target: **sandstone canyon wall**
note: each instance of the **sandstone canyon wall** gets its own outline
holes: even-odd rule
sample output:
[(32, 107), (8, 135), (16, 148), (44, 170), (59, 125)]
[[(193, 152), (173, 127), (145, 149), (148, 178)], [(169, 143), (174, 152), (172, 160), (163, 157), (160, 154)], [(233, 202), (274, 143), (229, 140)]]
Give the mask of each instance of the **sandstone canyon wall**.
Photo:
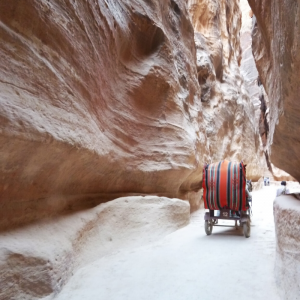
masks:
[(260, 92), (260, 88), (258, 82), (258, 72), (256, 67), (254, 58), (252, 52), (252, 39), (253, 15), (250, 7), (247, 0), (240, 0), (240, 5), (242, 13), (242, 25), (240, 34), (240, 38), (242, 51), (241, 68), (241, 72), (245, 81), (245, 84), (251, 100), (255, 107), (256, 111), (259, 109), (257, 109), (260, 105), (260, 98), (259, 100)]
[(262, 175), (266, 167), (259, 138), (258, 123), (255, 118), (255, 110), (250, 97), (254, 97), (247, 90), (240, 66), (242, 57), (242, 51), (240, 39), (241, 21), (240, 1), (200, 1), (190, 0), (188, 3), (193, 25), (195, 29), (195, 39), (197, 50), (197, 62), (198, 80), (201, 87), (201, 96), (206, 133), (209, 141), (211, 157), (214, 162), (226, 158), (239, 161), (243, 160), (247, 165), (247, 177), (257, 181)]
[(241, 53), (239, 38), (241, 20), (238, 1), (189, 1), (188, 6), (185, 1), (84, 1), (13, 1), (0, 3), (0, 27), (1, 33), (0, 56), (0, 99), (1, 103), (0, 120), (0, 138), (1, 206), (0, 227), (35, 219), (60, 211), (90, 206), (125, 195), (153, 194), (190, 200), (192, 209), (199, 207), (203, 163), (223, 159), (244, 160), (248, 165), (248, 177), (258, 179), (262, 174), (262, 166), (258, 135), (252, 116), (254, 111), (247, 95), (239, 68)]
[(299, 101), (300, 89), (299, 84), (300, 62), (300, 25), (299, 20), (300, 14), (299, 1), (285, 0), (281, 1), (277, 0), (274, 1), (248, 0), (256, 19), (253, 30), (253, 52), (261, 81), (265, 88), (270, 100), (270, 118), (268, 142), (270, 146), (270, 157), (273, 164), (277, 167), (289, 173), (298, 180), (300, 180), (300, 158), (299, 154), (300, 128), (300, 108)]
[(151, 194), (189, 200), (192, 210), (199, 207), (203, 163), (224, 159), (241, 160), (248, 164), (248, 178), (259, 179), (265, 166), (260, 146), (258, 129), (254, 117), (255, 111), (248, 95), (240, 69), (241, 53), (239, 34), (241, 23), (239, 1), (216, 0), (212, 1), (156, 0), (85, 1), (63, 0), (11, 0), (0, 3), (0, 185), (0, 229), (54, 215), (58, 212), (90, 207), (121, 196), (138, 195), (138, 197), (120, 199), (83, 211), (64, 214), (2, 233), (0, 237), (0, 252), (1, 276), (5, 281), (0, 282), (0, 296), (19, 299), (36, 299), (57, 293), (76, 269), (86, 263), (92, 257), (99, 257), (127, 244), (137, 245), (142, 233), (156, 238), (187, 224), (190, 205), (182, 201), (150, 196), (145, 199), (139, 195)]
[[(299, 103), (300, 87), (299, 83), (300, 63), (300, 25), (299, 21), (300, 13), (300, 1), (280, 0), (270, 1), (248, 0), (255, 16), (255, 20), (252, 33), (253, 43), (253, 53), (261, 81), (265, 88), (269, 98), (269, 133), (266, 143), (269, 148), (271, 162), (277, 167), (289, 173), (299, 181), (300, 175), (299, 143), (300, 139), (300, 107)], [(296, 299), (300, 294), (299, 267), (299, 201), (290, 196), (281, 196), (274, 202), (274, 214), (276, 230), (276, 264), (275, 273), (278, 285), (281, 289), (283, 299)], [(273, 172), (276, 179), (277, 171), (275, 168)]]
[(268, 170), (270, 171), (272, 176), (278, 181), (285, 180), (291, 181), (295, 180), (292, 176), (273, 165), (270, 159), (269, 153), (270, 153), (269, 137), (270, 111), (270, 103), (269, 98), (260, 79), (256, 66), (254, 57), (252, 51), (252, 31), (255, 27), (256, 17), (254, 16), (247, 0), (241, 0), (240, 3), (242, 15), (241, 42), (242, 53), (241, 66), (241, 72), (243, 76), (246, 88), (248, 92), (250, 99), (254, 106), (255, 110), (255, 123), (258, 128), (260, 140), (261, 157), (265, 156), (265, 162), (268, 169), (264, 174), (265, 176), (269, 176)]
[(10, 225), (43, 216), (59, 210), (91, 205), (124, 195), (145, 194), (157, 194), (171, 197), (192, 198), (194, 189), (199, 191), (203, 162), (209, 161), (209, 153), (203, 120), (200, 91), (197, 79), (196, 52), (193, 36), (193, 30), (184, 1), (162, 1), (95, 1), (21, 1), (14, 0), (0, 2), (0, 104), (0, 177), (1, 204), (0, 228), (8, 221)]
[(259, 83), (259, 77), (254, 58), (252, 52), (252, 36), (251, 36), (253, 24), (253, 14), (247, 0), (241, 0), (240, 3), (242, 14), (242, 25), (240, 35), (241, 47), (242, 51), (241, 68), (241, 73), (243, 76), (246, 88), (248, 92), (250, 99), (253, 104), (255, 111), (254, 117), (255, 123), (258, 127), (262, 142), (261, 145), (263, 149), (264, 140), (265, 140), (264, 136), (267, 135), (264, 124), (266, 120), (265, 115), (267, 104), (262, 105), (262, 98), (264, 94), (264, 90), (263, 86)]

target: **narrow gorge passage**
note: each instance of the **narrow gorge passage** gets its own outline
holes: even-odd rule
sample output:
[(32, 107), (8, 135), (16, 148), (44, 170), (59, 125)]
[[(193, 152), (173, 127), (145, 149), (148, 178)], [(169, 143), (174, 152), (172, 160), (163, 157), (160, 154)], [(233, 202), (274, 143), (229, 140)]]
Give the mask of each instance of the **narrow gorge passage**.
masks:
[(70, 280), (56, 299), (63, 300), (71, 299), (76, 300), (90, 299), (99, 300), (109, 299), (120, 300), (165, 299), (180, 300), (187, 299), (191, 300), (230, 299), (270, 299), (275, 300), (279, 298), (274, 278), (275, 240), (273, 212), (273, 201), (275, 197), (276, 188), (271, 186), (253, 193), (253, 215), (250, 239), (245, 239), (241, 229), (223, 227), (214, 227), (212, 235), (207, 237), (204, 231), (203, 208), (191, 215), (191, 221), (189, 225), (148, 246), (120, 252), (109, 255), (79, 270)]
[[(300, 199), (289, 194), (277, 198), (273, 207), (276, 186), (288, 181), (287, 190), (296, 185), (300, 195), (300, 83), (300, 0), (75, 0), (11, 0), (0, 3), (0, 300), (48, 300), (59, 299), (116, 300), (267, 299), (300, 300)], [(243, 176), (257, 187), (265, 181), (274, 184), (254, 193), (252, 233), (250, 239), (245, 239), (241, 230), (233, 228), (214, 228), (212, 236), (206, 236), (204, 228), (203, 194), (208, 185), (216, 192), (216, 202), (226, 195), (227, 199), (217, 208), (226, 208), (230, 197), (235, 202), (239, 195), (242, 211), (247, 211)], [(226, 193), (215, 165), (223, 161), (232, 162), (232, 172), (227, 172)], [(206, 179), (208, 164), (214, 167), (209, 185)]]

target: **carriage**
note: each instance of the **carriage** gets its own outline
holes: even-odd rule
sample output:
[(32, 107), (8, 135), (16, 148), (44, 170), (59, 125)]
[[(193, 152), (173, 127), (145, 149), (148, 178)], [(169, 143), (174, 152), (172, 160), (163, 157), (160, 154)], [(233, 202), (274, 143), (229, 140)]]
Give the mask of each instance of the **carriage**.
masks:
[(214, 226), (228, 226), (226, 225), (219, 225), (217, 221), (221, 219), (235, 221), (234, 226), (237, 230), (239, 226), (243, 228), (243, 233), (246, 238), (250, 237), (251, 208), (252, 198), (249, 192), (252, 190), (251, 181), (246, 181), (246, 166), (243, 162), (237, 163), (225, 160), (220, 162), (205, 165), (203, 171), (203, 180), (202, 184), (203, 188), (203, 196), (205, 208), (210, 212), (206, 212), (204, 217), (205, 223), (205, 231), (207, 235), (211, 235)]

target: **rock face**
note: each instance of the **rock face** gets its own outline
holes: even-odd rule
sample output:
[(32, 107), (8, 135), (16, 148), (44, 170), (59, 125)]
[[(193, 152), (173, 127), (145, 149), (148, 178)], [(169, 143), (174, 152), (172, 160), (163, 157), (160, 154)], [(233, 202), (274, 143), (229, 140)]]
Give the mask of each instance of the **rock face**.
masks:
[[(218, 161), (224, 159), (245, 161), (249, 178), (258, 179), (263, 174), (264, 162), (260, 148), (259, 132), (253, 117), (255, 113), (240, 71), (241, 51), (239, 36), (241, 24), (239, 1), (211, 0), (198, 1), (170, 0), (109, 0), (103, 1), (12, 0), (0, 2), (0, 230), (5, 230), (0, 237), (0, 298), (29, 299), (43, 298), (57, 293), (76, 269), (93, 260), (123, 247), (135, 246), (159, 237), (187, 224), (190, 211), (200, 207), (202, 171), (204, 162)], [(125, 196), (135, 196), (144, 194), (186, 199), (190, 202), (151, 196), (123, 198), (96, 207), (99, 203)], [(23, 225), (45, 217), (36, 224)], [(9, 228), (22, 224), (17, 230)], [(73, 212), (84, 207), (85, 211)]]
[[(251, 34), (255, 17), (253, 17), (253, 14), (247, 0), (241, 0), (240, 3), (242, 14), (242, 25), (240, 35), (241, 47), (242, 51), (241, 68), (241, 73), (244, 79), (245, 85), (249, 95), (249, 97), (254, 106), (255, 112), (254, 119), (255, 117), (255, 124), (258, 128), (262, 143), (262, 148), (266, 145), (265, 141), (266, 141), (267, 132), (265, 124), (267, 122), (266, 115), (267, 104), (264, 89), (259, 80), (259, 77), (254, 58), (252, 52), (252, 38)], [(266, 149), (263, 150), (267, 151)]]
[(145, 197), (126, 197), (117, 199), (88, 210), (69, 215), (59, 217), (39, 223), (39, 226), (33, 225), (10, 231), (0, 236), (0, 299), (30, 300), (39, 299), (48, 296), (57, 294), (77, 269), (93, 261), (111, 253), (144, 245), (152, 242), (188, 224), (190, 215), (190, 207), (187, 201), (182, 201), (178, 199), (170, 199), (163, 197), (147, 196)]
[(258, 128), (261, 139), (261, 152), (263, 152), (266, 160), (267, 166), (273, 177), (277, 180), (286, 180), (291, 181), (295, 179), (292, 176), (276, 167), (271, 163), (269, 155), (270, 151), (270, 146), (268, 142), (269, 136), (270, 112), (270, 107), (269, 98), (262, 84), (256, 67), (255, 60), (252, 53), (252, 31), (255, 26), (256, 19), (249, 5), (247, 0), (241, 0), (240, 4), (242, 12), (241, 44), (242, 51), (241, 70), (249, 96), (255, 108), (255, 124), (258, 124)]
[(292, 196), (285, 195), (277, 197), (274, 203), (274, 209), (275, 227), (277, 240), (276, 251), (276, 258), (275, 273), (277, 284), (280, 288), (282, 299), (294, 300), (299, 298), (300, 292), (300, 233), (299, 229), (300, 219), (300, 201)]
[(256, 19), (253, 31), (253, 52), (261, 80), (265, 88), (270, 100), (270, 121), (268, 143), (271, 147), (271, 153), (270, 157), (273, 164), (290, 174), (298, 180), (300, 180), (300, 157), (298, 148), (300, 133), (300, 106), (299, 102), (300, 88), (299, 82), (300, 64), (300, 23), (298, 22), (300, 15), (299, 1), (285, 0), (281, 1), (277, 0), (269, 2), (258, 0), (248, 0)]
[[(254, 106), (257, 113), (260, 106), (260, 101), (259, 97), (261, 93), (260, 88), (258, 82), (258, 72), (256, 67), (254, 58), (252, 52), (252, 36), (251, 36), (253, 24), (253, 15), (250, 7), (247, 0), (240, 0), (240, 6), (242, 13), (242, 25), (240, 35), (240, 39), (242, 51), (241, 68), (241, 73), (243, 76), (245, 83), (250, 99)], [(257, 114), (255, 116), (257, 119)]]
[(253, 118), (254, 110), (246, 91), (240, 71), (241, 51), (239, 37), (241, 22), (238, 1), (196, 1), (170, 0), (162, 2), (157, 0), (111, 1), (86, 2), (46, 0), (32, 2), (12, 0), (0, 4), (0, 106), (0, 189), (1, 193), (0, 228), (8, 227), (67, 210), (87, 207), (126, 195), (154, 194), (190, 200), (192, 210), (200, 207), (202, 163), (224, 159), (241, 160), (248, 164), (247, 173), (249, 178), (258, 179), (263, 173), (264, 164), (259, 146), (258, 132)]
[(273, 176), (276, 181), (296, 181), (295, 178), (294, 178), (289, 174), (280, 169), (279, 169), (275, 166), (273, 164), (271, 165), (272, 169), (272, 172)]
[[(255, 21), (252, 34), (253, 42), (253, 52), (260, 78), (266, 90), (269, 100), (269, 133), (265, 145), (270, 148), (270, 160), (276, 166), (290, 174), (299, 181), (300, 177), (300, 160), (299, 156), (300, 128), (300, 106), (299, 102), (300, 88), (299, 82), (300, 64), (300, 25), (299, 20), (300, 14), (299, 1), (285, 0), (281, 1), (277, 0), (268, 2), (259, 0), (248, 0), (255, 17)], [(295, 200), (290, 196), (281, 196), (275, 200), (274, 210), (277, 244), (277, 255), (275, 272), (278, 284), (282, 290), (282, 299), (297, 299), (300, 293), (299, 252), (300, 237), (299, 232), (299, 200)], [(276, 168), (273, 173), (276, 179)]]
[(112, 1), (25, 1), (13, 0), (0, 3), (0, 152), (1, 200), (0, 227), (31, 220), (65, 209), (88, 206), (124, 195), (149, 194), (195, 199), (200, 186), (203, 162), (209, 160), (209, 151), (203, 122), (200, 91), (197, 78), (195, 45), (193, 39), (193, 30), (184, 1), (160, 1), (156, 0)]
[(197, 62), (198, 80), (201, 87), (201, 98), (203, 105), (203, 112), (206, 131), (210, 146), (212, 161), (218, 161), (225, 158), (238, 161), (243, 160), (247, 165), (247, 176), (256, 181), (261, 177), (266, 166), (260, 144), (258, 126), (255, 122), (255, 111), (244, 84), (244, 79), (240, 70), (240, 64), (242, 56), (242, 51), (240, 42), (241, 14), (239, 1), (224, 1), (220, 0), (208, 1), (199, 1), (191, 0), (187, 2), (195, 30), (195, 39), (197, 51)]

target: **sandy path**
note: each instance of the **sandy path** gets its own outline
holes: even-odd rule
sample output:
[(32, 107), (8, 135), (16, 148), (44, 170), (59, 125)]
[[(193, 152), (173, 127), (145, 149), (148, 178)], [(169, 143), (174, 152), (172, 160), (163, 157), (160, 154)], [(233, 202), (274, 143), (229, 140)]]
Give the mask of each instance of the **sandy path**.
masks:
[(247, 300), (270, 299), (274, 300), (279, 299), (274, 279), (275, 237), (273, 219), (273, 202), (276, 187), (266, 187), (262, 190), (253, 193), (254, 202), (251, 235), (248, 239), (244, 238), (241, 229), (228, 228), (224, 227), (214, 228), (212, 236), (206, 236), (204, 231), (203, 210), (192, 215), (190, 225), (153, 244), (130, 251), (122, 252), (107, 256), (79, 270), (65, 287), (57, 299), (87, 300), (143, 300), (189, 300), (232, 299)]

